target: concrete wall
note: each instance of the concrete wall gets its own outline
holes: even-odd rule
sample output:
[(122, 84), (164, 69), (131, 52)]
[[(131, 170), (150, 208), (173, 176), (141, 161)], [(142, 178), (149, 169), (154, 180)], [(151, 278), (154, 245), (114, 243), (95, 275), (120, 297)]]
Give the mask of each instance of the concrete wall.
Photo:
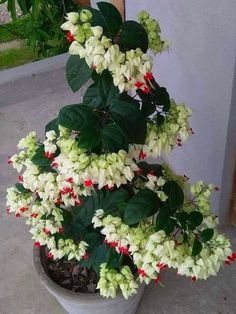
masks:
[[(192, 182), (201, 179), (221, 187), (221, 193), (213, 197), (214, 212), (221, 214), (228, 205), (233, 171), (233, 156), (236, 150), (235, 140), (236, 130), (236, 121), (235, 114), (231, 116), (231, 120), (229, 125), (230, 110), (233, 106), (232, 97), (235, 57), (236, 21), (235, 17), (236, 7), (236, 0), (187, 0), (134, 0), (126, 0), (126, 19), (135, 19), (138, 11), (144, 9), (150, 12), (152, 16), (159, 20), (164, 37), (173, 43), (169, 53), (165, 53), (156, 57), (155, 62), (155, 74), (161, 84), (167, 87), (171, 95), (178, 102), (186, 102), (193, 110), (193, 116), (191, 122), (195, 134), (183, 148), (179, 148), (174, 151), (169, 159), (176, 170), (181, 174), (185, 174), (190, 177)], [(223, 168), (228, 172), (223, 177)], [(228, 139), (228, 147), (226, 156), (226, 143)], [(219, 203), (221, 203), (221, 208), (219, 211)]]

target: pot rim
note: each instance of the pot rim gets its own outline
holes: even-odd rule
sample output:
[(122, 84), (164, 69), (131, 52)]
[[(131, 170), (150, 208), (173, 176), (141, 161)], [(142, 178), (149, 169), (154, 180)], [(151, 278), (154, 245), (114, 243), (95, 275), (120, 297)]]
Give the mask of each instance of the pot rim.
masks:
[[(86, 302), (86, 303), (91, 302), (91, 303), (104, 302), (109, 303), (107, 302), (111, 302), (115, 299), (109, 298), (105, 298), (100, 295), (100, 293), (87, 293), (75, 292), (71, 290), (65, 288), (61, 286), (52, 280), (48, 275), (45, 270), (43, 266), (42, 259), (42, 248), (38, 248), (34, 247), (33, 254), (33, 260), (35, 268), (39, 276), (43, 283), (52, 294), (57, 294), (60, 298), (64, 298), (69, 299), (71, 303), (75, 302), (75, 298), (79, 298), (81, 303)], [(123, 296), (121, 292), (122, 291), (118, 291), (116, 298), (121, 298), (123, 303), (124, 302), (128, 302), (127, 301)], [(141, 291), (139, 290), (144, 290), (145, 286), (146, 285), (140, 284), (136, 295), (135, 293), (134, 297)]]

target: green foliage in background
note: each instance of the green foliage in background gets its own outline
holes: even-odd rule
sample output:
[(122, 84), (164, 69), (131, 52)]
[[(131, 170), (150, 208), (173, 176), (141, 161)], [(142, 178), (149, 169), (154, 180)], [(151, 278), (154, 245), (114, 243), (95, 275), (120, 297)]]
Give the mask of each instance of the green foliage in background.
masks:
[[(17, 25), (18, 18), (16, 12), (16, 6), (18, 3), (23, 15), (27, 17), (24, 21), (24, 27), (20, 31), (21, 36), (27, 39), (28, 44), (36, 50), (37, 50), (38, 54), (44, 56), (52, 56), (67, 51), (66, 39), (60, 28), (65, 16), (66, 12), (77, 10), (78, 6), (71, 0), (0, 0), (0, 4), (6, 3), (8, 10), (10, 13), (14, 22), (13, 25)], [(12, 35), (17, 31), (17, 26)], [(11, 35), (10, 40), (13, 39)], [(3, 28), (1, 27), (1, 33)]]
[(25, 38), (24, 33), (24, 29), (26, 24), (27, 24), (29, 17), (27, 16), (23, 16), (14, 21), (12, 21), (6, 24), (0, 25), (0, 43), (11, 41), (15, 39), (23, 39)]
[(26, 46), (22, 46), (24, 47), (17, 48), (13, 48), (2, 51), (0, 51), (0, 70), (1, 70), (21, 65), (33, 61), (38, 60), (37, 52), (36, 52), (32, 49)]

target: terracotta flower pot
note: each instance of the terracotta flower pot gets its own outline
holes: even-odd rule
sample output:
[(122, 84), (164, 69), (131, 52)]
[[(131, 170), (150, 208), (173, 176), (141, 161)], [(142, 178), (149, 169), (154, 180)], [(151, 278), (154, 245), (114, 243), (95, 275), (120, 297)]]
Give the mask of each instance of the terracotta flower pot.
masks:
[(144, 291), (145, 285), (141, 285), (138, 290), (138, 293), (131, 297), (127, 300), (125, 300), (122, 294), (118, 294), (116, 298), (112, 299), (111, 298), (107, 299), (101, 297), (99, 293), (88, 294), (78, 293), (68, 290), (60, 286), (53, 281), (47, 274), (45, 270), (42, 265), (42, 256), (40, 248), (34, 248), (34, 265), (38, 274), (39, 274), (41, 281), (48, 291), (53, 295), (66, 311), (70, 314), (131, 314), (135, 314)]

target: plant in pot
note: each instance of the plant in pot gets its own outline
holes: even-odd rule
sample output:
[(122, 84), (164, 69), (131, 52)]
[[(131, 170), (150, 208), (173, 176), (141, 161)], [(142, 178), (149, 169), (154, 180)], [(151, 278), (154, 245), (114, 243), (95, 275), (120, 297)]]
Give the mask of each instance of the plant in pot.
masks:
[[(60, 110), (57, 118), (47, 124), (45, 129), (46, 139), (40, 142), (33, 131), (18, 143), (20, 153), (12, 156), (8, 161), (20, 174), (18, 183), (7, 190), (7, 212), (26, 218), (35, 242), (35, 265), (45, 285), (69, 313), (89, 313), (95, 310), (100, 313), (135, 313), (145, 285), (152, 281), (161, 282), (161, 273), (168, 268), (174, 268), (179, 275), (184, 275), (193, 280), (204, 279), (216, 274), (224, 263), (231, 264), (236, 258), (236, 254), (232, 253), (229, 240), (216, 230), (218, 219), (210, 210), (209, 196), (217, 187), (199, 181), (191, 187), (186, 176), (177, 176), (161, 158), (161, 154), (168, 154), (175, 146), (180, 147), (193, 132), (188, 121), (192, 111), (183, 104), (177, 104), (169, 95), (165, 87), (160, 86), (152, 74), (153, 57), (146, 53), (149, 47), (154, 55), (167, 49), (169, 44), (161, 39), (159, 24), (144, 11), (139, 13), (139, 21), (123, 21), (118, 10), (109, 3), (99, 2), (97, 10), (90, 8), (67, 14), (67, 21), (61, 26), (67, 33), (71, 54), (66, 67), (67, 80), (74, 93), (86, 84), (87, 88), (80, 104), (67, 105)], [(156, 163), (147, 162), (150, 157), (156, 159)]]

